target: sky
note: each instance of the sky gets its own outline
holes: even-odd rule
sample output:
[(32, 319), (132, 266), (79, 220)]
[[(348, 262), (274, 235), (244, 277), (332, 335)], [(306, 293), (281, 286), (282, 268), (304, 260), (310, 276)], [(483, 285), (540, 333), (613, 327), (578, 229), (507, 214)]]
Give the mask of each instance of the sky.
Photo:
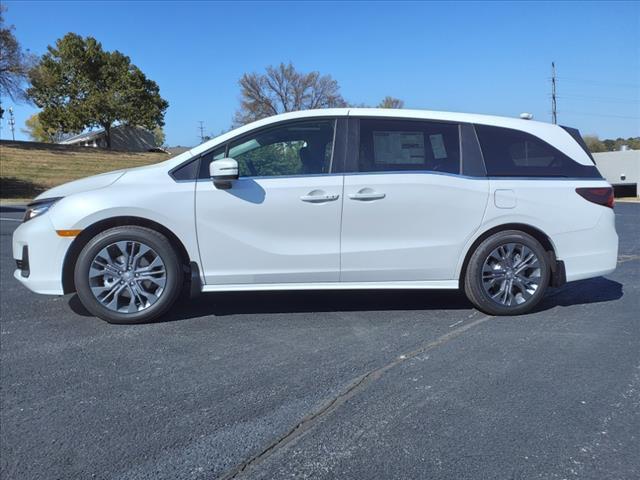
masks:
[[(342, 95), (349, 103), (375, 105), (388, 94), (403, 100), (408, 108), (516, 116), (530, 111), (536, 120), (551, 121), (551, 61), (557, 62), (558, 123), (579, 128), (583, 134), (596, 134), (603, 138), (640, 136), (640, 2), (295, 2), (254, 2), (156, 1), (122, 2), (4, 1), (6, 23), (15, 25), (15, 35), (23, 47), (39, 55), (69, 31), (98, 39), (106, 50), (119, 50), (160, 86), (160, 93), (170, 104), (165, 116), (167, 144), (190, 146), (199, 143), (199, 121), (203, 121), (207, 134), (216, 135), (229, 129), (240, 100), (239, 78), (246, 72), (262, 72), (268, 65), (291, 62), (302, 72), (315, 71), (332, 76), (340, 85)], [(3, 97), (3, 107), (15, 106), (16, 139), (26, 140), (23, 121), (38, 110), (34, 105), (17, 104)], [(10, 135), (5, 115), (0, 136), (7, 139)]]

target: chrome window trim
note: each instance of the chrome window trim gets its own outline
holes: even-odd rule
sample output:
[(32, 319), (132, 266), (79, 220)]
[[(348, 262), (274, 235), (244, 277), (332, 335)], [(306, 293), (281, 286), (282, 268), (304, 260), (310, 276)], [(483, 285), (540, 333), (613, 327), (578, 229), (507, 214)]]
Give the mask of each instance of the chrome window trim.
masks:
[[(247, 176), (239, 177), (238, 180), (249, 179), (257, 180), (274, 179), (300, 178), (326, 177), (342, 176), (345, 174), (340, 172), (334, 173), (307, 174), (293, 175), (289, 175), (267, 176)], [(211, 179), (206, 179), (200, 178), (195, 180), (198, 182), (211, 182)], [(195, 181), (193, 180), (184, 180), (187, 181)]]

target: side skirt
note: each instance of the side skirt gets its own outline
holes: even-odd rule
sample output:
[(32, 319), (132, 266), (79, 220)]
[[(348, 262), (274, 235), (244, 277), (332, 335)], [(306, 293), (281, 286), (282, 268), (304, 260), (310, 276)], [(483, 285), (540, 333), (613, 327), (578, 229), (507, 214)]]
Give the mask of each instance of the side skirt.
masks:
[(457, 280), (446, 280), (442, 281), (405, 281), (383, 282), (329, 282), (307, 283), (282, 283), (260, 284), (240, 284), (218, 285), (202, 285), (202, 292), (221, 292), (244, 291), (267, 291), (290, 290), (351, 290), (374, 289), (459, 289), (459, 284)]

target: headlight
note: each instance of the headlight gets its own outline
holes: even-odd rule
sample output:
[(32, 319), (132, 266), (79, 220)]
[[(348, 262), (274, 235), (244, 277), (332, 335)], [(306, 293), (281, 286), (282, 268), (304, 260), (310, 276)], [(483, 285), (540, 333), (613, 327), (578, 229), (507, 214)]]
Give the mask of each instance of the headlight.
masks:
[(24, 215), (23, 222), (30, 220), (47, 212), (47, 210), (63, 197), (57, 197), (55, 198), (49, 198), (36, 201), (28, 205)]

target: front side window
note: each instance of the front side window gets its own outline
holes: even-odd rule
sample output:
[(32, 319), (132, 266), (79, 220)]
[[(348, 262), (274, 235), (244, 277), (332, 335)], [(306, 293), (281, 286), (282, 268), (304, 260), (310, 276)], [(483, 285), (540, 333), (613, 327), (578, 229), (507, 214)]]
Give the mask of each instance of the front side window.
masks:
[(457, 124), (406, 120), (395, 120), (361, 119), (360, 124), (359, 162), (359, 172), (416, 170), (424, 170), (437, 172), (460, 173), (459, 129)]
[(480, 143), (487, 172), (491, 176), (529, 176), (558, 177), (600, 177), (595, 166), (579, 164), (566, 155), (537, 137), (522, 131), (483, 125), (475, 125), (477, 135)]
[(335, 120), (315, 120), (290, 123), (251, 134), (229, 145), (227, 156), (234, 159), (239, 163), (239, 176), (276, 176), (307, 175), (329, 173), (331, 166)]

